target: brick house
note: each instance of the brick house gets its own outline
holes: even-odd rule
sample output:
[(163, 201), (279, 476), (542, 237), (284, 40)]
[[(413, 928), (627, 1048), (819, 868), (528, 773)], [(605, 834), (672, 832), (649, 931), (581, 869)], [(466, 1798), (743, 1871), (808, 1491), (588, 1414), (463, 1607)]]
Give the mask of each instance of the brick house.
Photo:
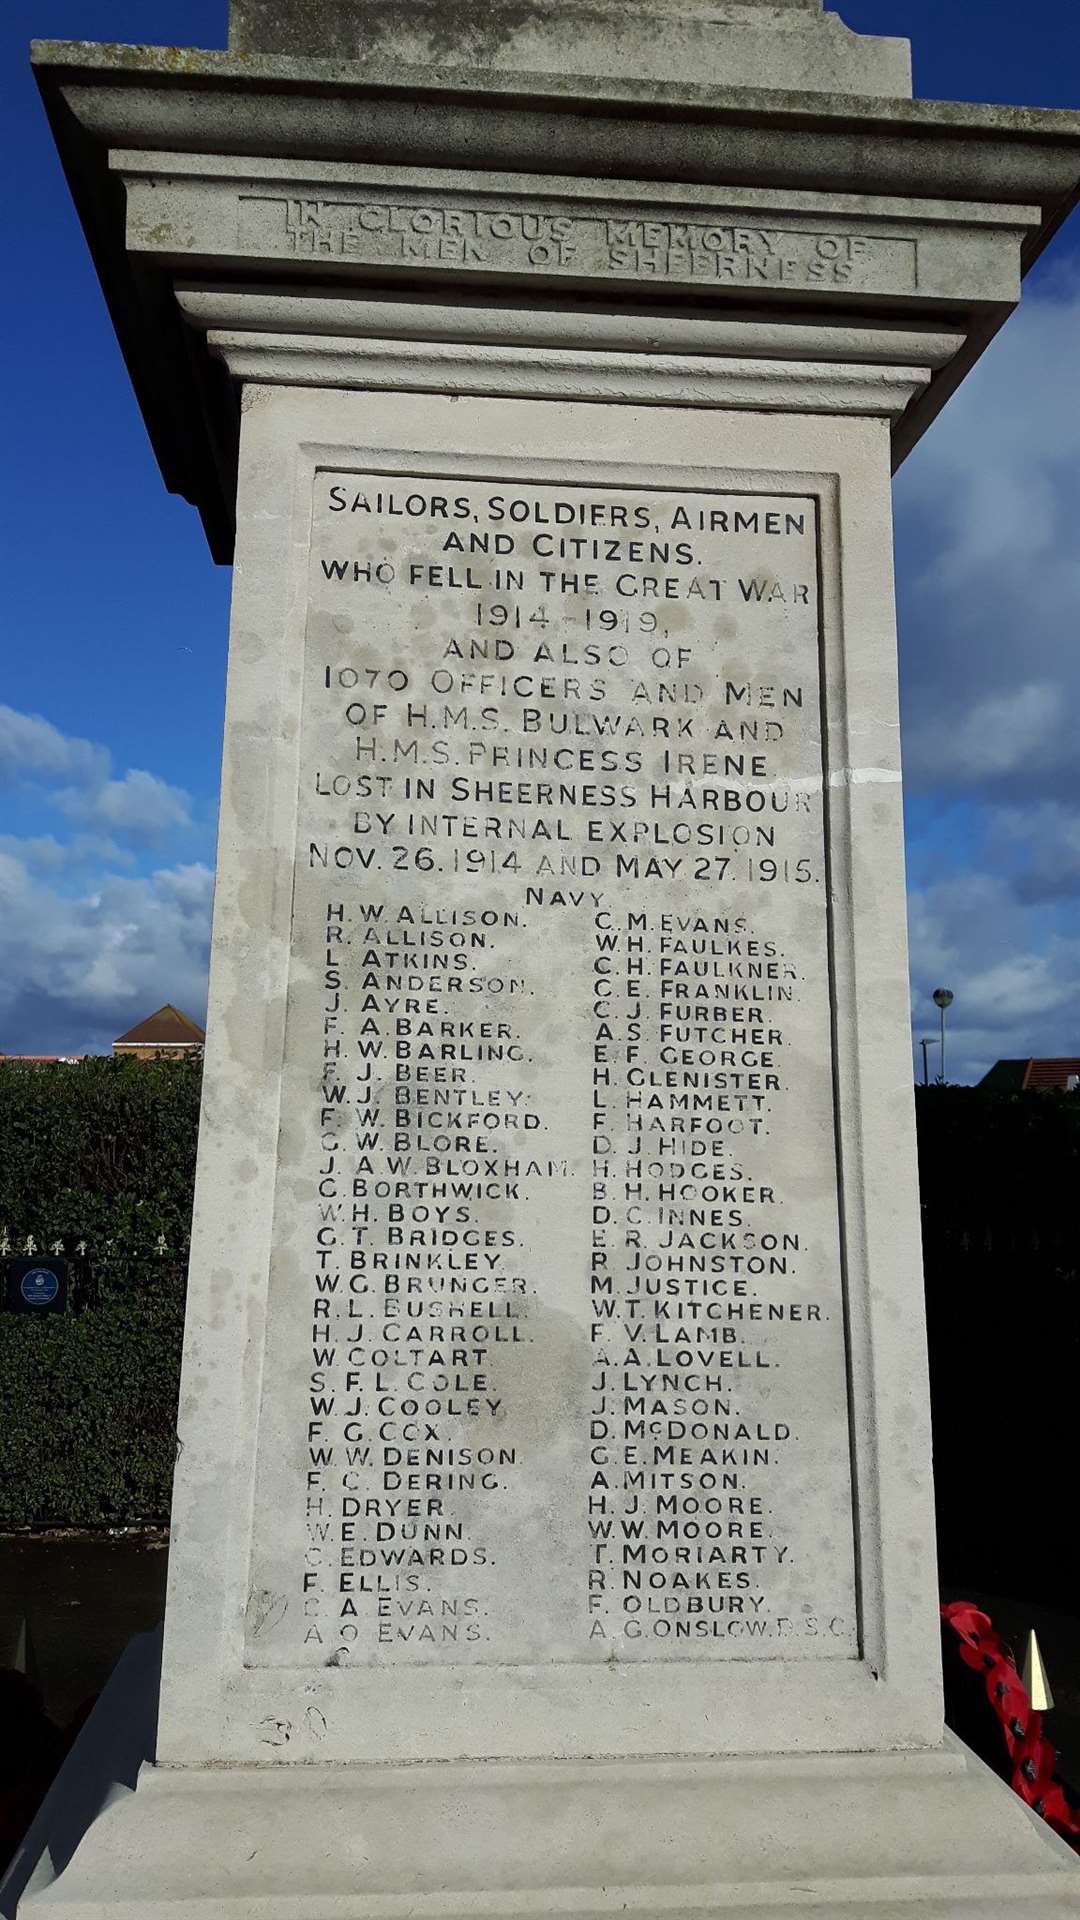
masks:
[(113, 1054), (146, 1060), (161, 1057), (180, 1057), (188, 1053), (202, 1050), (205, 1044), (205, 1030), (171, 1004), (167, 1004), (134, 1026), (113, 1042)]

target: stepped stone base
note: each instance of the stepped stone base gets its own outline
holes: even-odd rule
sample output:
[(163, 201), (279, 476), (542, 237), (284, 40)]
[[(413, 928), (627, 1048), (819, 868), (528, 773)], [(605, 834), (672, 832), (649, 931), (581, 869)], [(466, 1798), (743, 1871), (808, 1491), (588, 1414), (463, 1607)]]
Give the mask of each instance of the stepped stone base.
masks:
[[(1067, 1920), (1080, 1915), (1080, 1868), (1070, 1850), (968, 1751), (950, 1738), (938, 1752), (710, 1760), (171, 1769), (143, 1763), (135, 1792), (115, 1783), (136, 1777), (131, 1760), (148, 1716), (132, 1710), (133, 1692), (148, 1672), (145, 1657), (120, 1669), (78, 1744), (0, 1894), (0, 1913), (63, 1920), (419, 1920), (641, 1917), (788, 1920), (796, 1913), (838, 1920)], [(70, 1825), (77, 1806), (95, 1814), (80, 1841)]]

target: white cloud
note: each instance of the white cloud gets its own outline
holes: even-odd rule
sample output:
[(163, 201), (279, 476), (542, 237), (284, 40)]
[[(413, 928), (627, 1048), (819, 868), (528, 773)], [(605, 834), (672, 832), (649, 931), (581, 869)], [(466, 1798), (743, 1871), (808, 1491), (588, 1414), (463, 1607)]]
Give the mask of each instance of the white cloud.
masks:
[(90, 786), (109, 777), (110, 757), (106, 749), (87, 740), (66, 735), (41, 716), (25, 714), (0, 704), (0, 778), (7, 780), (31, 777), (72, 779)]
[(1073, 271), (1026, 300), (901, 471), (896, 490), (904, 764), (909, 783), (939, 804), (913, 808), (908, 864), (933, 876), (908, 896), (915, 1039), (939, 1031), (932, 990), (944, 984), (957, 995), (948, 1017), (950, 1078), (977, 1079), (996, 1058), (1080, 1052), (1080, 809), (1078, 803), (1080, 680), (1080, 392), (1076, 366), (1080, 321), (1080, 282)]
[(212, 879), (211, 870), (199, 864), (161, 869), (145, 877), (104, 873), (92, 889), (69, 895), (32, 872), (27, 862), (0, 848), (0, 1050), (13, 1052), (107, 1050), (115, 1036), (168, 1000), (201, 1021), (205, 1008)]
[(1069, 478), (1077, 466), (1076, 432), (1080, 409), (1075, 390), (1075, 360), (1080, 288), (1071, 272), (1040, 294), (1030, 294), (971, 374), (913, 460), (901, 489), (926, 494), (944, 516), (947, 545), (932, 569), (937, 578), (965, 585), (979, 578), (983, 568), (1017, 556), (1027, 560), (1054, 557), (1062, 537), (1071, 534), (1068, 513)]
[(147, 771), (132, 769), (121, 780), (109, 779), (99, 786), (66, 789), (55, 795), (55, 802), (72, 818), (88, 825), (97, 825), (143, 843), (154, 843), (168, 832), (191, 824), (190, 797), (184, 790), (171, 785)]
[(128, 867), (135, 863), (134, 853), (110, 837), (98, 834), (75, 834), (70, 841), (63, 842), (50, 834), (23, 837), (0, 833), (0, 850), (12, 855), (32, 870), (54, 872), (72, 870), (90, 863), (97, 865), (103, 863)]
[(43, 717), (1, 707), (0, 712), (0, 777), (22, 790), (18, 802), (21, 817), (47, 803), (68, 817), (74, 828), (66, 839), (50, 832), (0, 835), (0, 1050), (11, 1052), (107, 1051), (116, 1035), (168, 999), (199, 1018), (205, 1007), (212, 875), (199, 863), (163, 865), (151, 873), (135, 872), (136, 852), (193, 827), (190, 798), (184, 790), (141, 768), (116, 776), (106, 747), (65, 734)]
[(914, 723), (906, 737), (905, 766), (910, 776), (925, 771), (943, 782), (968, 784), (1011, 773), (1025, 773), (1034, 755), (1046, 752), (1048, 743), (1062, 734), (1067, 744), (1071, 724), (1063, 710), (1059, 690), (1050, 682), (1028, 684), (975, 701), (966, 712), (927, 716)]
[(961, 874), (909, 893), (913, 1037), (937, 1035), (939, 1017), (931, 996), (938, 985), (952, 989), (956, 998), (947, 1015), (949, 1079), (978, 1079), (997, 1058), (1051, 1055), (1080, 1051), (1080, 935), (1059, 932), (1038, 909), (1019, 900), (1007, 876), (976, 873)]
[(162, 896), (172, 899), (180, 909), (199, 913), (206, 907), (209, 896), (212, 892), (213, 877), (202, 863), (193, 863), (158, 872), (154, 877)]
[(1080, 553), (1074, 533), (1080, 518), (1080, 385), (1076, 373), (1080, 315), (1080, 286), (1072, 275), (1027, 299), (902, 469), (896, 488), (906, 763), (910, 778), (922, 785), (966, 780), (992, 791), (1055, 794), (1073, 784), (1077, 760), (1075, 716), (1080, 707)]
[(5, 854), (23, 862), (29, 868), (51, 871), (59, 870), (68, 864), (70, 853), (69, 847), (51, 835), (42, 835), (24, 838), (3, 833), (0, 837), (0, 855)]
[(43, 790), (43, 797), (86, 829), (98, 828), (144, 846), (157, 844), (170, 833), (192, 825), (190, 795), (146, 770), (130, 769), (120, 778), (113, 777), (111, 758), (107, 748), (85, 739), (66, 735), (44, 718), (0, 705), (0, 780)]
[(992, 810), (989, 816), (991, 848), (996, 858), (1010, 865), (1017, 898), (1030, 903), (1062, 901), (1080, 897), (1080, 808), (1046, 799), (1030, 807), (1003, 807)]

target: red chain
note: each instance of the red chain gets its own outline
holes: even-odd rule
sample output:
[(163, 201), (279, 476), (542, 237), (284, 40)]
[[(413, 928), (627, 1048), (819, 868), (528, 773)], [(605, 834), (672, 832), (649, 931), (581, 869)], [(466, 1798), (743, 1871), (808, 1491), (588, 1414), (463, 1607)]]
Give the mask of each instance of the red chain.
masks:
[(1080, 1852), (1080, 1825), (1054, 1775), (1057, 1753), (1042, 1733), (1041, 1715), (1033, 1709), (1011, 1654), (985, 1614), (966, 1601), (941, 1606), (941, 1617), (958, 1636), (960, 1658), (971, 1668), (982, 1672), (988, 1700), (1002, 1726), (1006, 1747), (1013, 1766), (1011, 1781), (1012, 1789), (1073, 1847)]

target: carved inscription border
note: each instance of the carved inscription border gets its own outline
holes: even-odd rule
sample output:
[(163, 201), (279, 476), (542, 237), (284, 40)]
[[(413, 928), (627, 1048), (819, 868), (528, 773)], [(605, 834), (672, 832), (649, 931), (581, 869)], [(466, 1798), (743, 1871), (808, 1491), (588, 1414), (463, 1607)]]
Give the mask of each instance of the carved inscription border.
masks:
[(249, 1665), (290, 1667), (859, 1657), (833, 1087), (816, 501), (804, 495), (443, 478), (334, 469), (315, 476), (286, 1087), (247, 1637)]
[(918, 286), (918, 240), (856, 231), (851, 226), (819, 227), (748, 219), (745, 214), (702, 217), (697, 210), (679, 219), (613, 203), (583, 213), (570, 203), (498, 204), (437, 194), (421, 200), (395, 196), (348, 196), (340, 192), (331, 197), (240, 194), (238, 213), (239, 241), (242, 251), (371, 266), (653, 281), (724, 287), (912, 293)]

